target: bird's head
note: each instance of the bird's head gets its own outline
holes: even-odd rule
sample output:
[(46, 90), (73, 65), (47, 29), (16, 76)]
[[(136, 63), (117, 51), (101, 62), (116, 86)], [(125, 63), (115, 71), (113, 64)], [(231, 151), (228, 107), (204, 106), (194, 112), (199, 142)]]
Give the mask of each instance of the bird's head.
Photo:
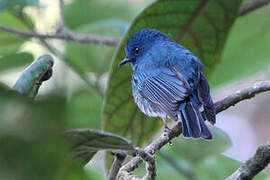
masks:
[(158, 30), (152, 29), (146, 28), (148, 29), (143, 29), (137, 32), (129, 39), (125, 49), (126, 55), (125, 59), (120, 62), (119, 66), (121, 66), (127, 63), (131, 63), (133, 69), (136, 69), (136, 67), (140, 62), (145, 60), (145, 58), (143, 58), (154, 45), (160, 40), (164, 41), (165, 40), (169, 40), (169, 37), (164, 34), (159, 32)]

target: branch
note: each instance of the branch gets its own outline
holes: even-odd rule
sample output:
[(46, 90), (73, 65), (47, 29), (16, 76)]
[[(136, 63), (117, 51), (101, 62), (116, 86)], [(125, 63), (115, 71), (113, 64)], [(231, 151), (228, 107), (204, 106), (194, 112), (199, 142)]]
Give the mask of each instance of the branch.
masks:
[(216, 113), (218, 113), (225, 110), (230, 107), (233, 106), (237, 103), (246, 99), (249, 99), (262, 92), (269, 91), (270, 89), (270, 81), (264, 81), (256, 83), (253, 86), (246, 89), (240, 90), (235, 92), (235, 93), (228, 96), (222, 100), (219, 101), (215, 103), (216, 109)]
[(236, 171), (229, 177), (225, 180), (249, 180), (251, 179), (266, 167), (270, 161), (270, 144), (266, 144), (268, 145), (261, 146), (258, 148), (254, 156), (240, 166), (240, 168)]
[(115, 180), (122, 164), (124, 161), (126, 157), (126, 153), (125, 153), (121, 151), (116, 151), (118, 152), (112, 152), (112, 155), (116, 156), (115, 157), (114, 161), (110, 170), (109, 175), (107, 179), (108, 180)]
[(49, 55), (42, 55), (36, 60), (27, 68), (25, 70), (16, 82), (14, 86), (13, 87), (14, 90), (31, 98), (35, 98), (42, 83), (42, 82), (47, 80), (51, 77), (52, 73), (52, 67), (54, 63), (53, 58)]
[[(118, 45), (121, 39), (122, 38), (116, 37), (104, 36), (78, 33), (70, 30), (64, 26), (63, 4), (63, 0), (59, 0), (60, 10), (60, 18), (59, 23), (56, 33), (52, 34), (43, 34), (34, 32), (30, 32), (24, 31), (1, 25), (0, 26), (0, 30), (19, 35), (20, 36), (29, 38), (50, 39), (57, 39), (69, 41), (73, 41), (81, 43), (86, 43), (101, 44), (110, 46), (114, 46)], [(239, 11), (238, 16), (244, 16), (244, 15), (270, 3), (270, 0), (256, 0), (251, 3), (243, 6), (241, 6)], [(60, 28), (62, 30), (58, 31)]]
[(64, 0), (59, 0), (59, 8), (60, 12), (59, 15), (60, 13), (59, 20), (59, 24), (60, 26), (64, 26), (65, 25), (64, 20)]
[(49, 39), (59, 39), (69, 41), (73, 41), (81, 43), (87, 43), (102, 44), (106, 45), (113, 46), (117, 45), (120, 41), (120, 38), (116, 37), (101, 36), (97, 35), (83, 34), (74, 32), (69, 30), (65, 28), (63, 28), (63, 30), (58, 33), (52, 34), (43, 34), (32, 32), (23, 31), (1, 25), (0, 26), (0, 30), (8, 32), (19, 35), (25, 37), (30, 38)]
[(180, 166), (180, 164), (178, 163), (171, 157), (167, 154), (162, 152), (159, 152), (159, 155), (165, 160), (180, 174), (184, 176), (189, 180), (198, 180), (198, 178), (195, 172), (190, 168)]
[(153, 156), (146, 152), (142, 149), (137, 148), (136, 151), (139, 156), (146, 162), (146, 172), (147, 172), (146, 174), (143, 178), (143, 180), (154, 180), (156, 177), (156, 165), (154, 156)]
[(253, 0), (252, 2), (246, 5), (241, 6), (239, 11), (238, 16), (243, 16), (249, 13), (250, 12), (262, 7), (270, 3), (270, 0)]
[[(253, 97), (257, 94), (267, 91), (270, 91), (270, 81), (262, 81), (264, 82), (257, 83), (255, 84), (251, 87), (237, 92), (215, 103), (216, 108), (216, 112), (217, 114), (234, 105), (239, 102), (243, 101), (243, 100), (252, 98)], [(159, 150), (170, 141), (174, 138), (179, 136), (182, 133), (181, 122), (179, 122), (175, 125), (174, 125), (169, 133), (165, 132), (164, 132), (156, 139), (152, 141), (149, 145), (144, 148), (144, 151), (147, 153), (153, 154)], [(119, 174), (123, 175), (127, 175), (127, 174), (131, 176), (130, 172), (134, 170), (143, 162), (141, 158), (139, 157), (135, 157), (131, 160), (121, 168)]]

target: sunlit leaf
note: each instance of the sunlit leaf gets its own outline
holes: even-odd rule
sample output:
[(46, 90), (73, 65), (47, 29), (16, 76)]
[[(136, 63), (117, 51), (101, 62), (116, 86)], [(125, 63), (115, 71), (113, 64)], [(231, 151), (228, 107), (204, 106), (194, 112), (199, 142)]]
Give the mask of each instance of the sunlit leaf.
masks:
[(102, 150), (133, 150), (133, 146), (131, 141), (125, 138), (118, 135), (102, 131), (89, 129), (73, 129), (75, 130), (70, 130), (66, 131), (66, 135), (68, 139), (72, 145), (72, 152), (75, 154), (73, 155), (84, 163), (87, 163), (97, 151)]

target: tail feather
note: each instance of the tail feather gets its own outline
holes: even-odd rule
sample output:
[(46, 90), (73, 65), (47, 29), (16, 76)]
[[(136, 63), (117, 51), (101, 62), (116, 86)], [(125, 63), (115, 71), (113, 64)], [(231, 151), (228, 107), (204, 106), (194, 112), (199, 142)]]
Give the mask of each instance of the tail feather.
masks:
[(182, 126), (183, 134), (185, 137), (200, 138), (208, 139), (212, 139), (212, 135), (205, 123), (200, 111), (199, 110), (198, 106), (194, 102), (190, 101), (186, 103), (186, 104), (184, 107), (180, 109), (180, 114), (182, 121)]
[(215, 124), (216, 120), (216, 111), (215, 106), (212, 99), (210, 95), (210, 89), (208, 84), (207, 81), (202, 73), (201, 72), (199, 83), (198, 90), (198, 94), (199, 98), (202, 102), (204, 109), (204, 113), (205, 117), (211, 124)]

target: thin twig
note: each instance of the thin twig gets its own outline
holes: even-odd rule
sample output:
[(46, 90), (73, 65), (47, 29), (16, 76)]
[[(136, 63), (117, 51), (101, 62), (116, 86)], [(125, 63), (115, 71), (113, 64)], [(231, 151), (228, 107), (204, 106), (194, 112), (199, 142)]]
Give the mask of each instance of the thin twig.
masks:
[(216, 113), (218, 113), (225, 110), (230, 107), (235, 105), (237, 103), (246, 99), (249, 99), (262, 92), (269, 91), (270, 89), (270, 81), (261, 81), (263, 82), (258, 82), (253, 85), (253, 86), (246, 89), (240, 90), (235, 92), (235, 93), (228, 96), (222, 100), (215, 103), (216, 109)]
[(266, 144), (268, 145), (261, 146), (258, 148), (254, 156), (252, 157), (240, 166), (240, 168), (235, 171), (231, 176), (226, 179), (227, 180), (249, 180), (253, 179), (253, 177), (263, 170), (269, 163), (270, 161), (270, 144)]
[(246, 5), (241, 6), (239, 11), (238, 16), (243, 16), (249, 13), (250, 12), (262, 7), (270, 3), (270, 0), (255, 0)]
[(198, 178), (196, 174), (191, 168), (183, 167), (171, 157), (167, 154), (163, 152), (159, 152), (159, 155), (169, 164), (180, 174), (184, 176), (189, 180), (198, 180)]
[[(102, 44), (110, 46), (114, 46), (118, 45), (121, 39), (121, 38), (117, 37), (105, 36), (96, 35), (79, 33), (72, 31), (68, 29), (64, 26), (63, 7), (63, 2), (64, 1), (60, 0), (60, 12), (60, 21), (59, 19), (60, 26), (62, 30), (60, 31), (56, 31), (56, 33), (52, 34), (44, 34), (33, 32), (29, 32), (20, 30), (5, 26), (1, 25), (0, 26), (0, 30), (19, 35), (23, 37), (31, 38), (48, 39), (57, 39), (69, 41), (73, 41), (81, 43), (85, 43)], [(270, 3), (270, 0), (258, 0), (246, 5), (245, 5), (240, 8), (238, 16), (243, 16), (250, 12), (251, 12), (261, 7)], [(59, 25), (58, 28), (59, 30)]]
[(59, 12), (60, 10), (59, 15), (59, 26), (64, 26), (65, 25), (64, 18), (64, 0), (59, 0)]
[(0, 26), (0, 30), (8, 32), (19, 35), (25, 37), (30, 38), (49, 39), (60, 39), (68, 41), (73, 41), (81, 43), (87, 43), (102, 44), (112, 46), (114, 46), (118, 44), (121, 38), (115, 37), (104, 36), (87, 34), (78, 33), (65, 29), (60, 33), (50, 34), (44, 34), (32, 32), (23, 31), (9, 27), (8, 27), (1, 25)]
[[(257, 83), (252, 86), (252, 87), (242, 90), (230, 95), (227, 97), (215, 103), (217, 114), (223, 111), (229, 107), (234, 105), (239, 102), (243, 101), (243, 100), (252, 98), (253, 97), (257, 94), (267, 91), (270, 91), (270, 81), (262, 81), (264, 82)], [(148, 153), (153, 154), (163, 147), (165, 145), (174, 138), (179, 136), (182, 133), (181, 122), (178, 122), (177, 124), (173, 126), (170, 132), (168, 133), (163, 132), (160, 136), (152, 141), (149, 145), (144, 148), (144, 151)], [(120, 169), (119, 174), (123, 175), (127, 174), (131, 177), (131, 172), (133, 171), (143, 162), (141, 158), (136, 156), (132, 159)]]
[(155, 157), (146, 152), (142, 149), (137, 148), (136, 151), (139, 156), (146, 162), (146, 174), (143, 178), (143, 180), (155, 180), (156, 176), (156, 166)]
[(126, 157), (126, 153), (125, 153), (122, 151), (118, 151), (116, 152), (112, 152), (112, 156), (113, 154), (115, 158), (110, 170), (109, 174), (107, 178), (107, 180), (115, 180), (122, 164), (124, 161)]

